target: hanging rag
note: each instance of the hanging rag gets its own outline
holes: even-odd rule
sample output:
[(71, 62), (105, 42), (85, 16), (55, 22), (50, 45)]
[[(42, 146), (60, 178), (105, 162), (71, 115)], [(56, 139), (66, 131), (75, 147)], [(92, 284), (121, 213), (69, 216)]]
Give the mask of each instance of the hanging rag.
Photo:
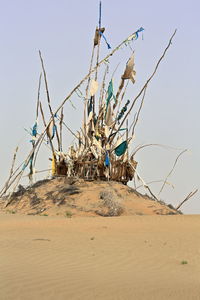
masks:
[(90, 95), (93, 96), (97, 93), (98, 89), (98, 82), (96, 80), (92, 79), (90, 89)]
[(127, 149), (128, 145), (127, 141), (123, 141), (125, 142), (122, 142), (119, 146), (115, 148), (115, 154), (118, 156), (120, 156), (124, 154)]
[(121, 78), (122, 78), (122, 80), (130, 79), (133, 83), (134, 85), (135, 81), (135, 78), (134, 78), (136, 74), (135, 70), (134, 69), (134, 55), (132, 55), (129, 59), (126, 65), (126, 67), (124, 73)]
[(32, 136), (36, 137), (37, 135), (37, 121), (36, 121), (32, 129)]
[(105, 41), (107, 45), (108, 49), (111, 49), (111, 47), (109, 43), (108, 43), (106, 38), (104, 34), (100, 31), (99, 30), (99, 35), (102, 36)]
[(110, 165), (110, 161), (108, 152), (106, 152), (105, 162), (104, 163), (106, 167), (109, 167)]
[(57, 126), (55, 124), (53, 119), (48, 126), (46, 130), (48, 138), (51, 140), (54, 138), (56, 131)]
[(90, 114), (93, 110), (93, 97), (92, 95), (88, 101), (87, 107), (88, 117)]
[(108, 108), (108, 105), (111, 99), (112, 99), (113, 97), (116, 102), (115, 94), (114, 96), (113, 84), (113, 80), (111, 79), (109, 83), (107, 94), (106, 104)]
[(106, 111), (105, 120), (105, 124), (108, 126), (112, 126), (113, 122), (113, 115), (111, 103), (109, 101), (108, 106)]
[(130, 102), (130, 100), (127, 100), (126, 104), (125, 105), (121, 110), (117, 118), (118, 124), (119, 122), (119, 121), (123, 116), (124, 114), (127, 110), (127, 108)]
[(97, 44), (98, 46), (99, 40), (100, 42), (101, 34), (99, 33), (102, 33), (102, 35), (105, 30), (105, 28), (104, 27), (99, 29), (100, 28), (96, 27), (94, 39), (94, 48)]
[(52, 160), (52, 176), (55, 176), (56, 174), (56, 161), (55, 156), (53, 153)]
[(135, 77), (136, 73), (134, 69), (134, 55), (132, 55), (129, 59), (126, 65), (125, 71), (121, 77), (121, 81), (116, 95), (116, 100), (113, 106), (113, 109), (115, 109), (118, 103), (118, 100), (122, 90), (123, 89), (125, 80), (130, 79), (134, 85), (135, 81)]

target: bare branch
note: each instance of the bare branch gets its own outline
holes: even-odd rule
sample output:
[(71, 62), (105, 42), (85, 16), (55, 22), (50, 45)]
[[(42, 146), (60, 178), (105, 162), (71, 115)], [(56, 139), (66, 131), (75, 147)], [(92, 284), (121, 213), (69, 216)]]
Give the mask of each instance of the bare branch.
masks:
[(158, 201), (160, 200), (156, 197), (147, 184), (148, 183), (145, 183), (143, 179), (139, 174), (136, 168), (135, 168), (129, 161), (130, 165), (137, 175), (137, 176), (142, 183), (142, 186), (149, 191), (150, 195), (156, 200)]
[(186, 198), (176, 207), (176, 210), (180, 209), (181, 206), (192, 197), (198, 192), (198, 190), (197, 188), (194, 192), (190, 192)]
[(167, 181), (167, 180), (172, 173), (178, 161), (178, 160), (182, 154), (186, 152), (188, 150), (186, 149), (182, 151), (177, 157), (175, 161), (171, 170), (167, 176), (160, 190), (158, 195), (160, 195), (163, 190), (164, 187)]
[[(147, 182), (148, 185), (153, 183), (157, 183), (164, 182), (164, 180), (153, 180), (155, 181)], [(174, 190), (174, 185), (169, 182), (166, 182), (166, 184), (170, 185)], [(142, 187), (143, 187), (143, 185), (139, 185), (141, 186), (135, 187), (136, 190)]]
[(165, 149), (178, 150), (179, 150), (179, 151), (183, 149), (173, 147), (171, 146), (161, 144), (151, 143), (152, 144), (147, 144), (136, 147), (136, 149), (134, 151), (131, 155), (131, 156), (135, 156), (138, 151), (146, 147), (152, 146), (156, 146), (161, 147)]
[[(147, 85), (144, 90), (142, 100), (138, 111), (136, 117), (135, 121), (133, 123), (132, 136), (133, 136), (135, 132), (135, 128), (139, 119), (139, 117), (141, 110), (143, 106), (144, 101), (146, 93)], [(131, 124), (131, 126), (130, 129), (132, 126)]]

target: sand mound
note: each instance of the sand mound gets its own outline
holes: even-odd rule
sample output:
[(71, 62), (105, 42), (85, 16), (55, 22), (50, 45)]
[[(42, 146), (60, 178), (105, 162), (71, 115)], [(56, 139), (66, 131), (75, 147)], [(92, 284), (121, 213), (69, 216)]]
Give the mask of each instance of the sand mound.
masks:
[[(137, 192), (133, 189), (120, 183), (115, 182), (95, 181), (91, 182), (82, 180), (71, 179), (63, 177), (59, 177), (49, 180), (45, 180), (39, 181), (26, 189), (20, 186), (17, 192), (15, 192), (9, 200), (5, 198), (1, 200), (0, 205), (1, 209), (8, 211), (12, 213), (19, 212), (19, 213), (37, 215), (35, 214), (52, 215), (62, 215), (67, 217), (78, 216), (99, 216), (142, 215), (154, 215), (179, 214), (171, 205), (167, 206), (164, 202), (158, 202), (151, 198), (143, 195)], [(9, 205), (5, 205), (10, 201)]]

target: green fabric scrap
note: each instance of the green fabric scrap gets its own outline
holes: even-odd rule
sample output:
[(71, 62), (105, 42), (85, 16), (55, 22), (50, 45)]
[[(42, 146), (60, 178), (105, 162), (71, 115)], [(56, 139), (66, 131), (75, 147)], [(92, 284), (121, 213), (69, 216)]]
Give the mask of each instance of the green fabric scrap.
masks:
[(107, 93), (108, 95), (106, 101), (107, 107), (109, 103), (112, 98), (112, 96), (115, 100), (116, 102), (116, 96), (115, 98), (113, 87), (113, 82), (111, 78), (111, 82), (110, 80)]
[(115, 149), (115, 154), (118, 156), (120, 156), (124, 154), (128, 146), (128, 145), (127, 141), (122, 142), (119, 146), (118, 145)]

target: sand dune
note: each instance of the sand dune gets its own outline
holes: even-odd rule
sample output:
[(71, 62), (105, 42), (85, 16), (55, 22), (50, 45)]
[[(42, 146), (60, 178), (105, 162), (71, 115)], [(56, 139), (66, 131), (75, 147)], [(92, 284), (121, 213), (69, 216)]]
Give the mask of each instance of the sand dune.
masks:
[[(90, 182), (79, 179), (60, 177), (49, 180), (42, 180), (27, 188), (19, 186), (19, 190), (8, 199), (4, 198), (0, 200), (0, 209), (17, 212), (21, 214), (30, 214), (34, 215), (39, 214), (48, 214), (48, 216), (66, 216), (66, 214), (76, 216), (117, 216), (121, 215), (125, 216), (136, 215), (161, 215), (176, 214), (180, 213), (171, 206), (161, 201), (156, 201), (148, 196), (140, 194), (132, 188), (121, 183), (110, 181), (94, 181)], [(7, 201), (9, 201), (9, 205), (5, 205)]]
[(69, 218), (59, 217), (27, 216), (0, 214), (0, 299), (132, 299), (200, 299), (200, 217), (179, 215), (173, 216), (139, 216), (106, 218), (98, 217), (75, 217)]

